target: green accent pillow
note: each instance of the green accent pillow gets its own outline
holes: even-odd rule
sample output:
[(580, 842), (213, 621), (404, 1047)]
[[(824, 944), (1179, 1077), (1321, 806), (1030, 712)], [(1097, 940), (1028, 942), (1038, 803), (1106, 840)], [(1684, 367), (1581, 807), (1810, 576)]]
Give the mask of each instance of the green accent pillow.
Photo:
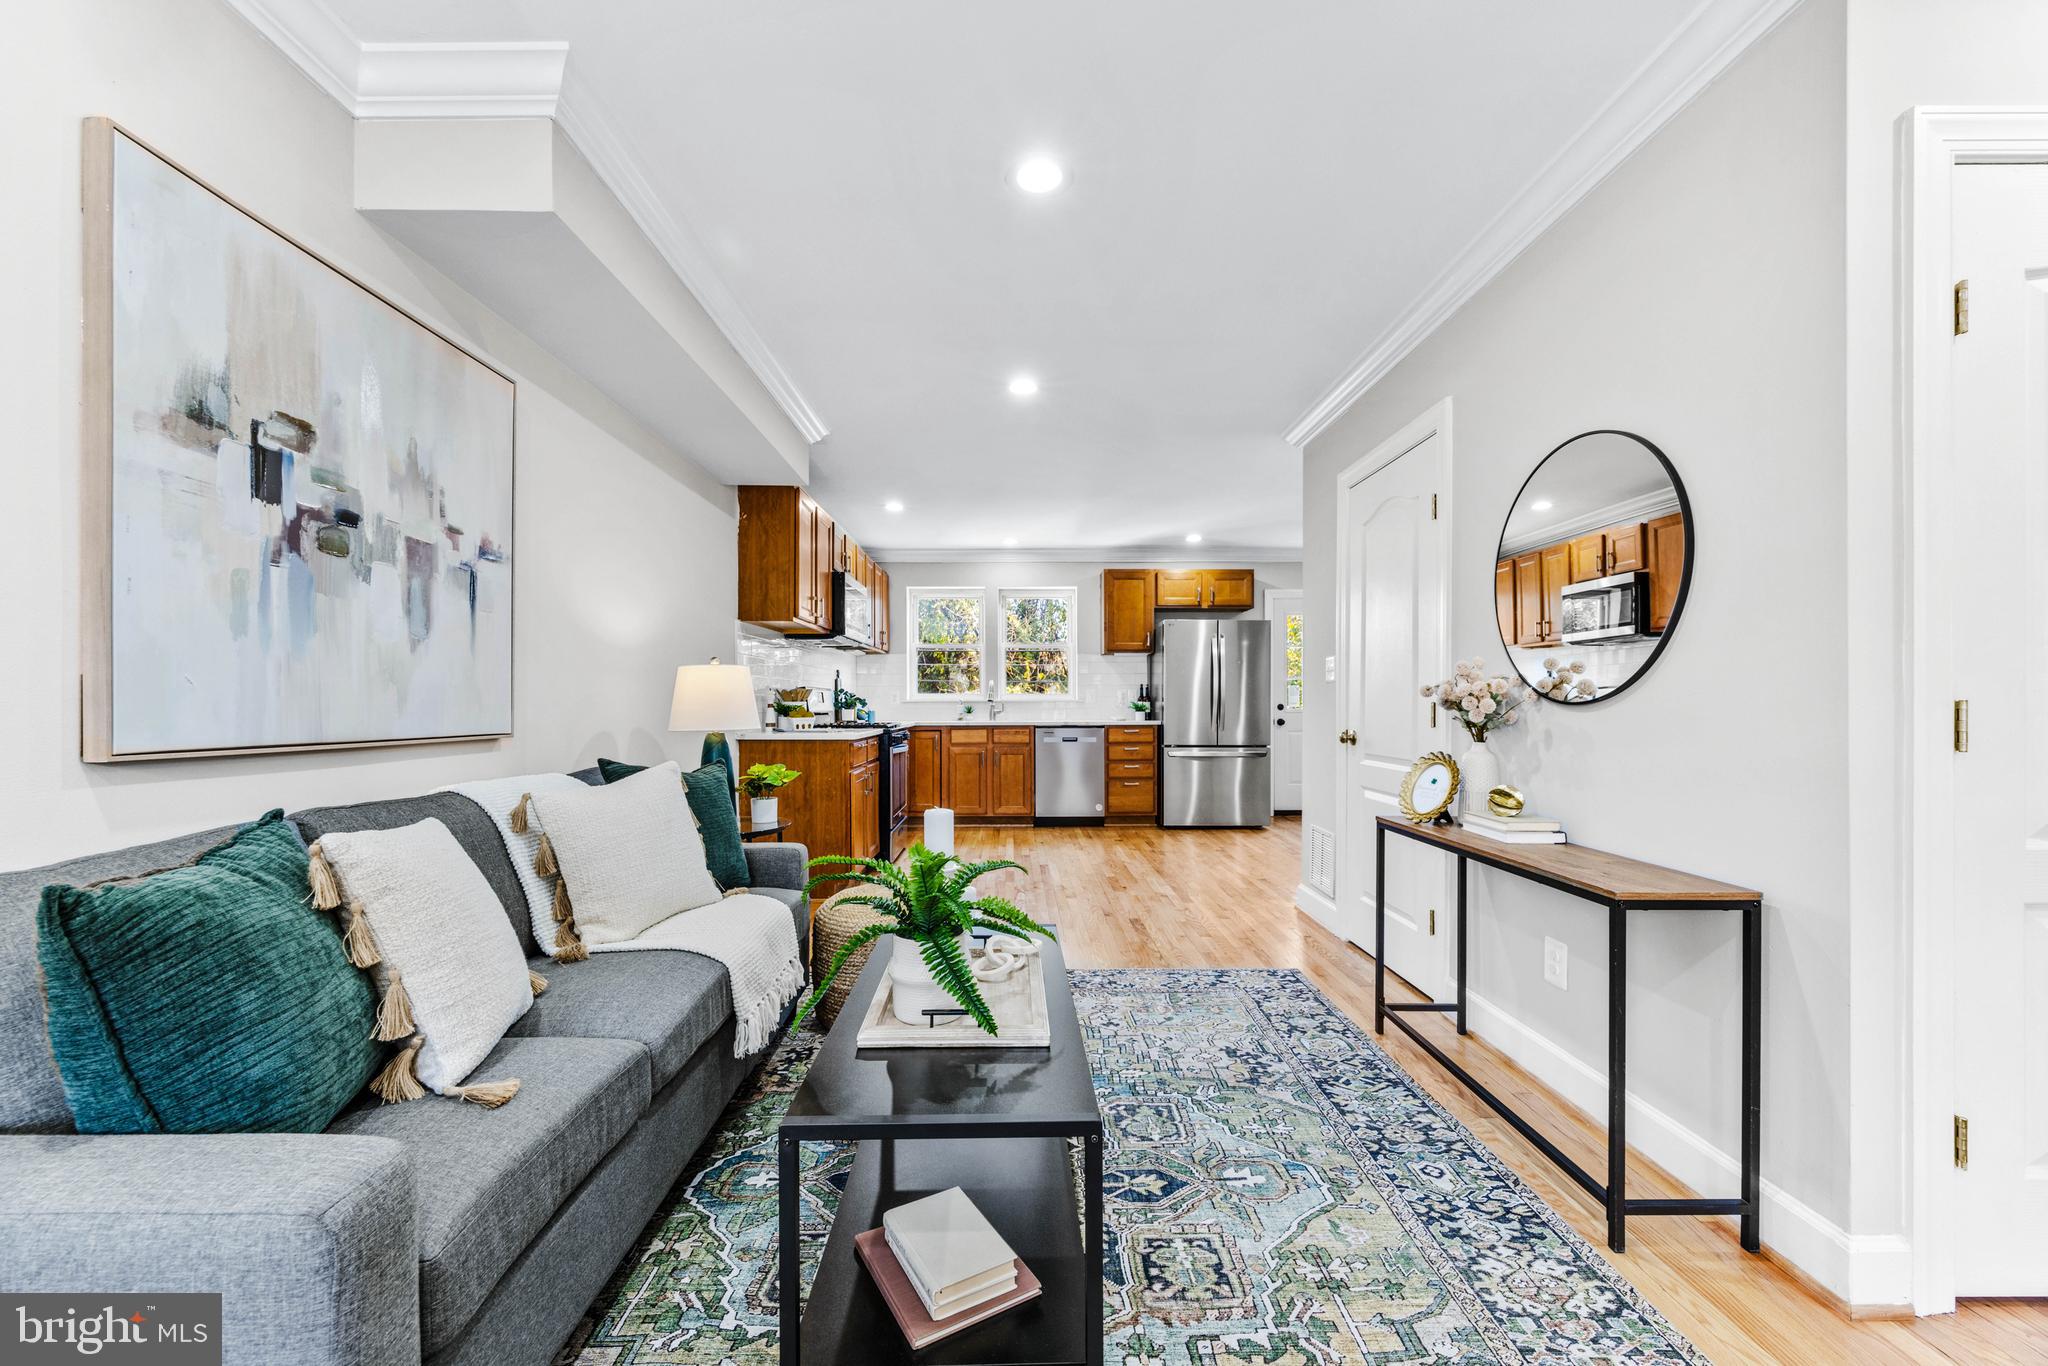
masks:
[(89, 888), (56, 885), (44, 888), (37, 917), (37, 949), (47, 1000), (51, 1043), (77, 1129), (83, 1133), (321, 1132), (368, 1081), (379, 1059), (371, 981), (348, 962), (334, 918), (311, 907), (305, 846), (276, 809), (185, 866)]
[[(745, 854), (728, 772), (719, 764), (710, 764), (682, 774), (687, 800), (697, 822), (704, 846), (708, 868), (722, 890), (751, 886), (751, 875)], [(642, 772), (646, 767), (600, 758), (597, 765), (606, 784)]]

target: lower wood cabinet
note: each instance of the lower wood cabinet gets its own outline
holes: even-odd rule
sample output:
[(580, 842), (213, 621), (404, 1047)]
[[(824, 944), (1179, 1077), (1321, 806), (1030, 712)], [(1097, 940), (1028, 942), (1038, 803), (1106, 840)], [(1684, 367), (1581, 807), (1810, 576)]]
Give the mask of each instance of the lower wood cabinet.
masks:
[(989, 812), (991, 816), (1032, 817), (1035, 811), (1035, 759), (1033, 746), (1035, 731), (1031, 728), (997, 728), (991, 738)]
[(1106, 804), (1109, 820), (1119, 823), (1141, 823), (1155, 820), (1158, 807), (1158, 727), (1133, 725), (1106, 727)]
[(871, 759), (854, 767), (848, 775), (851, 855), (857, 857), (874, 857), (879, 853), (880, 839), (879, 827), (880, 805), (879, 763)]
[(914, 727), (909, 734), (909, 770), (908, 814), (916, 816), (934, 807), (944, 806), (945, 740), (945, 729), (937, 727)]
[(944, 775), (944, 800), (941, 804), (952, 809), (958, 817), (990, 815), (990, 737), (986, 727), (961, 726), (946, 729)]
[[(777, 792), (779, 817), (790, 825), (782, 837), (786, 842), (805, 845), (812, 856), (842, 855), (871, 858), (880, 852), (880, 771), (875, 740), (795, 739), (739, 739), (736, 758), (742, 772), (752, 764), (783, 764), (801, 776)], [(823, 886), (815, 895), (824, 896), (851, 884), (842, 882)]]

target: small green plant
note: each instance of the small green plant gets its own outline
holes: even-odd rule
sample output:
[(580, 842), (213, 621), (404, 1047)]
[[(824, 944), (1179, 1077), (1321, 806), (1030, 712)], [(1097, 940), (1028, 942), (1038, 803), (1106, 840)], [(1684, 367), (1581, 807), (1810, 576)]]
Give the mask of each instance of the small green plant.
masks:
[(835, 693), (835, 706), (841, 710), (850, 711), (867, 706), (867, 699), (842, 687), (838, 687)]
[(780, 764), (754, 764), (740, 777), (738, 785), (741, 792), (749, 798), (763, 798), (799, 779), (803, 775)]
[(793, 717), (810, 715), (808, 708), (802, 703), (778, 697), (772, 700), (771, 704), (777, 716), (784, 716)]
[(1131, 710), (1140, 715), (1149, 714), (1152, 704), (1147, 700), (1133, 699), (1128, 704)]
[(967, 895), (975, 879), (997, 870), (1023, 868), (1011, 860), (963, 862), (952, 855), (931, 850), (920, 841), (909, 848), (906, 868), (875, 858), (825, 856), (809, 860), (811, 870), (834, 869), (812, 877), (805, 890), (811, 894), (824, 885), (848, 880), (880, 889), (876, 892), (844, 896), (840, 900), (869, 907), (888, 919), (861, 929), (837, 952), (817, 987), (792, 1021), (792, 1030), (807, 1018), (853, 953), (887, 934), (915, 943), (933, 979), (989, 1034), (998, 1034), (996, 1020), (982, 995), (960, 939), (974, 928), (1027, 938), (1035, 934), (1052, 940), (1055, 935), (1002, 897)]

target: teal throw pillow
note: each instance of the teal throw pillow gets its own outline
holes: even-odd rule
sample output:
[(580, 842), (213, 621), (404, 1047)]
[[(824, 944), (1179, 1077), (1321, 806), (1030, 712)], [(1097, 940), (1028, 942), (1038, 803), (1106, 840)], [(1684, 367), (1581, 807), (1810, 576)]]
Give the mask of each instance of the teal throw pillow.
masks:
[[(740, 834), (737, 812), (728, 774), (720, 764), (709, 764), (682, 775), (688, 803), (698, 824), (704, 846), (708, 869), (722, 890), (751, 886), (751, 876)], [(643, 771), (644, 767), (600, 758), (597, 765), (606, 784)]]
[(37, 918), (37, 949), (47, 1000), (51, 1043), (77, 1129), (83, 1133), (319, 1132), (363, 1088), (378, 1063), (372, 982), (348, 962), (334, 917), (312, 908), (305, 847), (281, 811), (273, 811), (189, 864), (136, 879), (88, 887), (46, 886)]

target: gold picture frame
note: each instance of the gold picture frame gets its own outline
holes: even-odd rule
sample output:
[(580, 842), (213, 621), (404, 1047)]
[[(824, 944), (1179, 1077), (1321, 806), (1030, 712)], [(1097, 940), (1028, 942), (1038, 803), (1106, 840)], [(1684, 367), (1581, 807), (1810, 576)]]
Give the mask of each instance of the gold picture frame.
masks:
[[(1435, 751), (1419, 757), (1405, 775), (1399, 793), (1399, 805), (1404, 817), (1415, 824), (1427, 824), (1448, 812), (1457, 796), (1460, 784), (1460, 773), (1455, 759), (1447, 752)], [(1423, 798), (1429, 801), (1428, 807), (1417, 805), (1419, 787)], [(1446, 772), (1440, 776), (1434, 772), (1440, 768)]]

